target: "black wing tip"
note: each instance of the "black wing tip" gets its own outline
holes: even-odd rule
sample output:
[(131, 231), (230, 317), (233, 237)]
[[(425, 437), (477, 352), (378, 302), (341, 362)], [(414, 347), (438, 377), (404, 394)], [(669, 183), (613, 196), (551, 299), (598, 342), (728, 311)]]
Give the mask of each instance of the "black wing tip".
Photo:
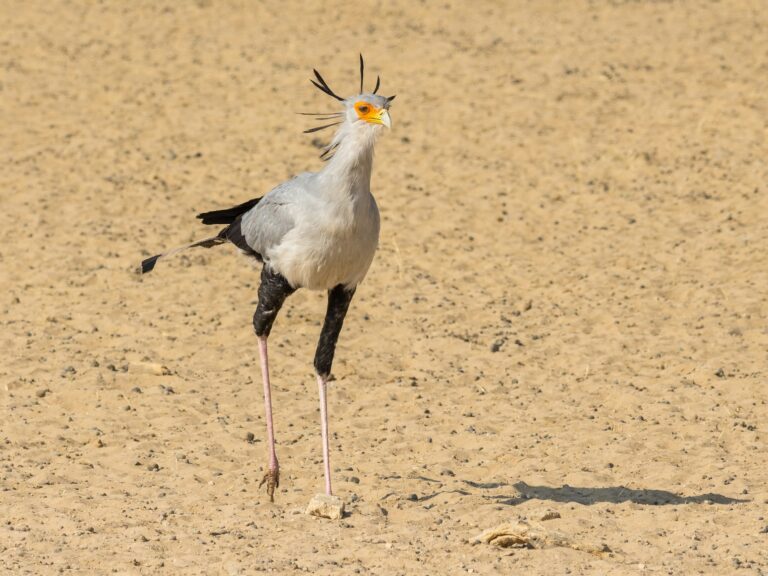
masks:
[(216, 211), (213, 211), (201, 213), (196, 216), (196, 218), (202, 221), (202, 224), (207, 225), (228, 224), (232, 222), (234, 218), (231, 210), (220, 210)]
[(154, 268), (158, 259), (159, 259), (160, 255), (155, 255), (146, 259), (141, 262), (140, 273), (145, 274), (151, 272)]
[(205, 213), (201, 213), (196, 216), (197, 219), (201, 220), (203, 225), (223, 224), (228, 223), (226, 218), (223, 218), (215, 212), (207, 212)]
[(196, 216), (197, 219), (201, 220), (203, 225), (227, 224), (231, 224), (239, 216), (245, 213), (257, 205), (261, 198), (255, 198), (233, 207), (227, 209), (210, 211), (201, 213)]

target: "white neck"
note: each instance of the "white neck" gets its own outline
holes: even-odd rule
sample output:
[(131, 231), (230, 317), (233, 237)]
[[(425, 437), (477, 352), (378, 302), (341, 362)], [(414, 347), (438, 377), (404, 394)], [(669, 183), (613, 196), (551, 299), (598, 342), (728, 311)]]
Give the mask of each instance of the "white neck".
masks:
[(330, 188), (333, 193), (346, 196), (357, 196), (361, 194), (370, 193), (370, 184), (376, 135), (376, 131), (368, 129), (358, 129), (348, 126), (343, 126), (334, 138), (334, 142), (338, 141), (339, 143), (332, 157), (318, 175), (330, 182), (338, 183), (338, 185)]

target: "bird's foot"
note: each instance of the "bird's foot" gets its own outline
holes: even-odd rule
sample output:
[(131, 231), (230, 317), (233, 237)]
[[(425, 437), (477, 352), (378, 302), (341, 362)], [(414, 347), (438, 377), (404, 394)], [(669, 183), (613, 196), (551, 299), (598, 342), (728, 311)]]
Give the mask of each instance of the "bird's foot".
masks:
[(274, 502), (274, 494), (275, 488), (279, 487), (279, 468), (275, 467), (274, 469), (268, 469), (264, 475), (259, 485), (260, 489), (266, 482), (267, 493), (270, 499), (270, 502)]

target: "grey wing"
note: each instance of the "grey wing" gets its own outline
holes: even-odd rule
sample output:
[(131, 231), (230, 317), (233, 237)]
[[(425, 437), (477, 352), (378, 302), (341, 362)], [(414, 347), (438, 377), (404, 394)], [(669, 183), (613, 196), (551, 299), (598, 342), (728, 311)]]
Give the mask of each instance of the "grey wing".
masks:
[(279, 244), (284, 236), (294, 227), (296, 215), (307, 195), (307, 181), (309, 174), (302, 174), (291, 180), (279, 185), (268, 193), (256, 206), (243, 216), (241, 223), (241, 231), (246, 242), (253, 250), (267, 258), (271, 248)]

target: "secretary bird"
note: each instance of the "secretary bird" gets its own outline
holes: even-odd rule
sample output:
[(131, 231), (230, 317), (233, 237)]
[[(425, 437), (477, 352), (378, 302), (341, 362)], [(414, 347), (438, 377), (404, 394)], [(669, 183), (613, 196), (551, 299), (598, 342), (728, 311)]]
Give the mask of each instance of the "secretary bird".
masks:
[(318, 120), (331, 122), (305, 131), (309, 133), (338, 126), (330, 144), (322, 151), (321, 158), (327, 162), (319, 172), (306, 172), (278, 185), (262, 197), (250, 200), (232, 208), (202, 213), (197, 216), (205, 225), (226, 225), (217, 235), (146, 259), (141, 264), (141, 274), (151, 272), (159, 259), (190, 248), (209, 248), (230, 242), (244, 254), (262, 263), (258, 300), (253, 323), (258, 340), (264, 395), (269, 456), (267, 470), (259, 486), (265, 485), (271, 502), (280, 479), (273, 423), (267, 344), (272, 325), (285, 299), (297, 289), (326, 290), (328, 294), (327, 311), (314, 358), (314, 366), (319, 390), (322, 440), (326, 495), (332, 495), (327, 408), (327, 390), (336, 344), (347, 311), (356, 289), (370, 267), (378, 242), (380, 222), (378, 207), (370, 189), (375, 143), (383, 127), (391, 128), (389, 109), (395, 96), (385, 97), (377, 95), (380, 79), (371, 93), (363, 92), (364, 62), (360, 55), (360, 93), (344, 99), (334, 93), (316, 69), (311, 84), (341, 103), (341, 110), (322, 114), (306, 113)]

